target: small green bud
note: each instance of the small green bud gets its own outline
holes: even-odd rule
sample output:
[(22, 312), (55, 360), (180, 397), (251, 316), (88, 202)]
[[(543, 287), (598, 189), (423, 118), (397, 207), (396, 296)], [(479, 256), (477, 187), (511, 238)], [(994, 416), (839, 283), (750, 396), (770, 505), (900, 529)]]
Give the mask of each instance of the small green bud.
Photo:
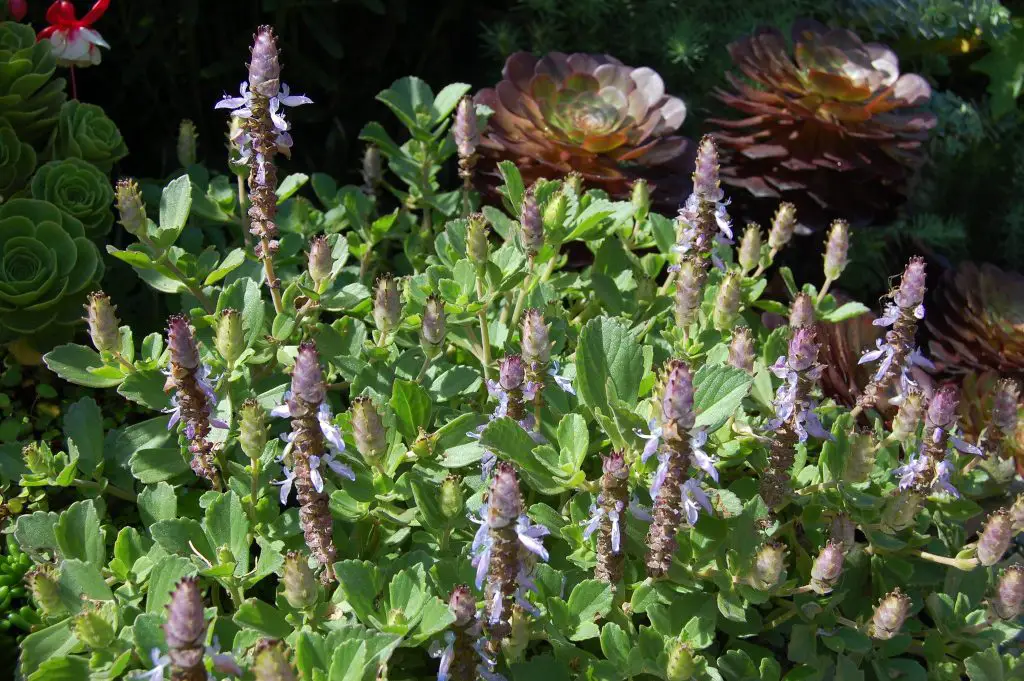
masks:
[(762, 245), (762, 238), (760, 227), (754, 223), (749, 223), (741, 239), (737, 258), (742, 271), (744, 275), (757, 268), (759, 263)]
[(54, 568), (49, 565), (39, 565), (27, 573), (25, 577), (32, 598), (44, 617), (49, 618), (54, 618), (62, 616), (66, 613), (66, 609), (61, 598), (60, 589), (58, 585)]
[(786, 550), (784, 545), (774, 542), (770, 542), (763, 545), (758, 551), (753, 562), (751, 574), (747, 578), (748, 583), (754, 588), (761, 591), (770, 591), (776, 588), (785, 578), (785, 570)]
[(468, 217), (466, 236), (466, 248), (468, 258), (479, 267), (488, 261), (489, 249), (488, 228), (486, 219), (481, 213), (474, 213)]
[(286, 555), (281, 578), (285, 598), (291, 607), (300, 610), (308, 608), (316, 603), (319, 595), (319, 587), (316, 577), (309, 566), (307, 557), (301, 553), (293, 551)]
[(26, 466), (31, 473), (43, 476), (52, 477), (57, 474), (56, 465), (56, 458), (47, 443), (41, 441), (39, 442), (32, 442), (26, 445), (22, 449), (22, 456)]
[(388, 332), (397, 327), (401, 321), (402, 303), (397, 280), (388, 273), (377, 278), (373, 301), (373, 317), (378, 330), (383, 333)]
[(530, 623), (531, 619), (527, 611), (520, 607), (515, 607), (512, 612), (509, 622), (510, 630), (508, 637), (502, 641), (502, 648), (508, 662), (513, 664), (525, 661), (525, 653), (531, 639), (531, 628)]
[(687, 329), (696, 318), (703, 294), (703, 288), (706, 277), (699, 258), (692, 256), (685, 256), (681, 262), (676, 282), (676, 289), (674, 297), (674, 315), (677, 326)]
[(311, 239), (307, 262), (307, 270), (316, 287), (319, 291), (322, 284), (328, 280), (333, 268), (333, 259), (330, 245), (325, 235), (318, 235)]
[(88, 605), (73, 618), (73, 627), (75, 635), (92, 650), (104, 650), (114, 641), (115, 633), (112, 625), (104, 616), (97, 605)]
[(568, 212), (569, 203), (567, 194), (565, 189), (562, 189), (550, 197), (545, 207), (543, 215), (543, 222), (544, 230), (550, 232), (558, 230), (562, 228), (565, 222)]
[(265, 409), (253, 398), (248, 398), (241, 406), (239, 414), (239, 430), (238, 441), (243, 451), (250, 460), (259, 460), (263, 453), (267, 442), (267, 415)]
[(197, 143), (198, 135), (195, 124), (190, 119), (183, 119), (180, 124), (176, 147), (177, 160), (182, 168), (186, 168), (197, 163)]
[(230, 548), (226, 545), (221, 545), (216, 550), (216, 557), (219, 565), (225, 565), (235, 563), (235, 557)]
[(881, 599), (873, 614), (871, 629), (871, 635), (878, 640), (890, 640), (898, 634), (908, 616), (911, 605), (911, 601), (898, 587)]
[(849, 224), (843, 220), (836, 220), (832, 224), (826, 244), (824, 259), (824, 274), (828, 280), (835, 280), (840, 277), (848, 262), (849, 236)]
[(116, 204), (119, 215), (119, 221), (129, 233), (138, 236), (147, 236), (148, 222), (146, 214), (146, 208), (137, 184), (132, 179), (120, 179), (116, 186)]
[(641, 222), (647, 219), (651, 204), (650, 188), (647, 182), (642, 178), (637, 180), (632, 184), (631, 195), (631, 200), (634, 210), (634, 216), (637, 222)]
[(283, 642), (264, 639), (257, 645), (252, 672), (256, 681), (298, 681), (289, 661), (287, 649)]
[(830, 539), (815, 559), (811, 571), (811, 586), (816, 593), (825, 594), (831, 592), (839, 580), (842, 573), (844, 558), (843, 552), (837, 544)]
[(243, 332), (241, 315), (236, 310), (229, 308), (224, 308), (217, 320), (215, 339), (215, 346), (218, 352), (229, 366), (234, 365), (245, 349), (245, 341)]
[(111, 304), (109, 296), (100, 290), (90, 293), (86, 307), (87, 315), (86, 319), (90, 338), (95, 348), (100, 352), (110, 352), (117, 350), (120, 342), (119, 323), (115, 313), (116, 307)]
[(357, 448), (361, 455), (368, 461), (372, 461), (378, 458), (386, 449), (387, 445), (385, 428), (378, 412), (371, 399), (367, 397), (357, 397), (352, 404), (352, 416), (351, 421)]
[(571, 171), (563, 180), (563, 187), (568, 191), (578, 198), (582, 196), (584, 190), (583, 177), (578, 171)]
[(1013, 534), (1013, 522), (1009, 513), (1004, 509), (999, 509), (991, 514), (988, 518), (984, 528), (980, 534), (977, 545), (977, 558), (980, 564), (986, 566), (992, 566), (999, 562), (1009, 547)]
[(450, 520), (454, 518), (462, 516), (464, 512), (464, 496), (461, 479), (457, 476), (451, 474), (446, 477), (442, 483), (440, 491), (440, 509), (445, 518)]
[(776, 251), (785, 246), (791, 239), (795, 230), (796, 224), (796, 207), (791, 203), (781, 203), (774, 216), (769, 233), (768, 243), (770, 248)]
[(687, 681), (692, 678), (696, 670), (696, 664), (691, 650), (685, 643), (679, 640), (674, 640), (670, 645), (666, 667), (666, 679), (669, 681)]
[(716, 299), (712, 314), (712, 321), (716, 330), (724, 332), (730, 330), (738, 318), (741, 300), (740, 275), (736, 272), (729, 272), (722, 281)]

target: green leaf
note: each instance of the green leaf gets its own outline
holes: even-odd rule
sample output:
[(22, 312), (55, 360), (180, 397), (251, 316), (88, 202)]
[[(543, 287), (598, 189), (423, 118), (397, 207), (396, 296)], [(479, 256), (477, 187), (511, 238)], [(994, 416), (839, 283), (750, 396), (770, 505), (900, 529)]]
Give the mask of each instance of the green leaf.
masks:
[(281, 204), (293, 195), (303, 186), (308, 182), (309, 176), (302, 173), (293, 173), (284, 178), (279, 185), (277, 189), (277, 205)]
[[(592, 409), (599, 409), (607, 414), (611, 412), (609, 405), (613, 397), (623, 401), (628, 407), (636, 406), (640, 384), (643, 374), (643, 353), (641, 347), (631, 335), (627, 326), (619, 320), (606, 317), (599, 317), (588, 322), (580, 332), (576, 353), (577, 384), (581, 401)], [(609, 395), (609, 388), (613, 389), (614, 395)]]
[(160, 203), (160, 223), (158, 229), (152, 238), (159, 247), (166, 249), (173, 245), (184, 228), (187, 221), (191, 205), (191, 183), (188, 175), (182, 175), (169, 183), (162, 193)]
[(215, 269), (209, 273), (204, 281), (204, 286), (209, 286), (220, 281), (245, 262), (245, 250), (237, 248), (229, 252)]
[(964, 660), (964, 664), (968, 677), (973, 681), (1002, 681), (1009, 678), (1005, 674), (1003, 661), (996, 647), (992, 646), (986, 650), (974, 654)]
[(54, 529), (55, 538), (62, 555), (66, 558), (79, 559), (100, 569), (106, 562), (104, 535), (96, 508), (92, 500), (77, 501), (61, 513)]
[(61, 599), (66, 608), (73, 613), (79, 612), (86, 604), (83, 598), (95, 600), (113, 600), (114, 596), (99, 569), (94, 565), (75, 559), (68, 559), (61, 562), (58, 583)]
[(389, 403), (396, 415), (398, 428), (407, 443), (412, 443), (416, 438), (420, 428), (426, 428), (429, 424), (431, 400), (428, 392), (413, 381), (399, 380), (394, 380), (392, 396)]
[(870, 309), (858, 302), (851, 302), (846, 303), (835, 309), (822, 315), (824, 321), (835, 323), (854, 318), (870, 312)]
[(38, 556), (44, 551), (55, 554), (58, 546), (55, 534), (55, 528), (59, 518), (58, 513), (37, 511), (32, 513), (18, 516), (15, 525), (14, 537), (21, 550), (32, 556)]
[(67, 344), (56, 347), (43, 357), (43, 361), (49, 369), (65, 380), (78, 385), (94, 388), (106, 388), (119, 385), (123, 379), (121, 372), (115, 367), (106, 366), (100, 355), (91, 349), (81, 345), (73, 344)]
[(560, 448), (560, 459), (565, 463), (571, 465), (572, 472), (581, 468), (589, 447), (589, 434), (584, 418), (578, 414), (572, 413), (563, 417), (558, 426), (556, 433), (557, 441)]
[[(410, 132), (425, 131), (417, 115), (421, 113), (428, 117), (425, 122), (429, 123), (434, 99), (431, 89), (423, 80), (414, 76), (408, 76), (395, 81), (389, 89), (383, 91), (377, 95), (377, 99), (389, 107)], [(382, 151), (388, 151), (382, 147)]]
[(347, 640), (334, 648), (329, 672), (328, 681), (362, 681), (367, 661), (367, 642), (357, 640)]
[(144, 484), (151, 484), (170, 480), (189, 471), (189, 464), (183, 458), (179, 449), (175, 448), (149, 448), (140, 450), (132, 454), (128, 462), (133, 476)]
[(145, 555), (153, 544), (147, 537), (143, 537), (133, 526), (126, 526), (119, 531), (114, 544), (113, 557), (109, 564), (111, 571), (122, 581), (128, 581), (130, 573), (137, 560)]
[(1013, 29), (1010, 34), (990, 43), (991, 50), (983, 57), (977, 60), (970, 66), (971, 70), (980, 72), (990, 77), (987, 91), (990, 96), (990, 106), (993, 118), (1000, 118), (1016, 109), (1016, 101), (1024, 88), (1024, 21), (1019, 18), (1013, 20)]
[(246, 277), (235, 280), (222, 291), (217, 301), (217, 313), (227, 308), (236, 309), (241, 315), (243, 328), (245, 335), (247, 348), (252, 346), (256, 339), (262, 337), (264, 332), (265, 304), (261, 294), (260, 285), (251, 278)]
[(20, 651), (18, 666), (22, 673), (29, 673), (36, 670), (47, 660), (66, 656), (81, 649), (81, 645), (74, 633), (71, 625), (72, 619), (66, 619), (58, 623), (30, 634), (22, 640), (19, 647)]
[(850, 452), (849, 436), (854, 431), (853, 420), (847, 412), (838, 416), (830, 431), (834, 439), (823, 442), (821, 453), (819, 457), (819, 463), (821, 470), (822, 482), (830, 482), (842, 479)]
[(463, 83), (452, 83), (443, 88), (434, 99), (432, 107), (433, 118), (432, 123), (435, 125), (451, 114), (456, 107), (461, 98), (471, 89), (470, 85)]
[(608, 614), (611, 609), (613, 598), (613, 592), (611, 583), (594, 580), (584, 580), (573, 588), (567, 603), (569, 613), (576, 621), (576, 631), (570, 636), (571, 640), (577, 641), (595, 637), (599, 635), (595, 620)]
[(81, 681), (89, 677), (90, 669), (89, 661), (85, 658), (73, 656), (65, 656), (61, 657), (52, 657), (43, 662), (35, 672), (28, 676), (26, 681)]
[(695, 427), (704, 427), (713, 432), (722, 426), (737, 410), (752, 384), (753, 378), (742, 370), (726, 365), (711, 366), (706, 364), (695, 374), (693, 379), (695, 391), (694, 404), (697, 415)]
[(79, 469), (84, 477), (91, 477), (103, 459), (103, 444), (104, 438), (101, 412), (95, 401), (88, 396), (76, 402), (69, 407), (64, 418), (64, 429), (69, 455), (78, 459), (77, 464)]
[(141, 369), (127, 375), (117, 390), (118, 394), (134, 402), (155, 411), (162, 411), (170, 407), (170, 398), (164, 390), (166, 378), (159, 369)]
[(275, 607), (255, 598), (245, 600), (235, 613), (233, 621), (240, 626), (255, 630), (271, 638), (284, 639), (290, 636), (293, 632), (293, 628), (282, 613)]
[(248, 572), (250, 542), (248, 538), (249, 521), (238, 495), (233, 490), (220, 495), (207, 507), (203, 525), (214, 549), (227, 545), (236, 563), (236, 575), (240, 576)]
[(621, 670), (626, 668), (632, 644), (628, 635), (618, 623), (608, 622), (602, 627), (600, 638), (601, 649), (607, 659), (614, 664)]
[(525, 187), (520, 173), (515, 164), (510, 161), (501, 161), (498, 165), (498, 169), (505, 184), (499, 190), (508, 200), (512, 208), (512, 214), (518, 216), (521, 212), (521, 208), (525, 192)]
[(195, 576), (197, 570), (191, 560), (180, 556), (167, 556), (156, 562), (149, 576), (146, 606), (146, 613), (162, 614), (170, 600), (173, 591), (176, 585), (182, 578)]
[(382, 588), (382, 578), (374, 564), (367, 561), (346, 560), (335, 564), (335, 571), (338, 577), (341, 588), (344, 592), (345, 598), (360, 621), (369, 626), (371, 625), (370, 617), (375, 613), (374, 601)]
[(177, 498), (173, 487), (164, 481), (155, 485), (147, 486), (138, 496), (139, 513), (144, 524), (149, 526), (158, 521), (175, 519), (177, 512)]
[(200, 523), (190, 518), (177, 518), (170, 520), (158, 521), (149, 528), (154, 541), (170, 553), (186, 557), (193, 557), (197, 551), (211, 563), (215, 557), (214, 549), (210, 544), (209, 540)]

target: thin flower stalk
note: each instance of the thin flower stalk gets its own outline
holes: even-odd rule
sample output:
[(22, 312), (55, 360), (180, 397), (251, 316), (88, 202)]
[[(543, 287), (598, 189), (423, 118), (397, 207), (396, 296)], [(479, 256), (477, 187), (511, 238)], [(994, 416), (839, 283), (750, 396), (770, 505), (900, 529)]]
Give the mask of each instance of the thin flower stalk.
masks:
[(584, 531), (584, 539), (597, 532), (597, 565), (595, 569), (595, 579), (617, 585), (623, 578), (625, 557), (623, 542), (624, 513), (629, 504), (629, 468), (621, 451), (615, 451), (603, 459), (603, 472), (600, 483), (601, 491), (591, 511), (591, 516)]

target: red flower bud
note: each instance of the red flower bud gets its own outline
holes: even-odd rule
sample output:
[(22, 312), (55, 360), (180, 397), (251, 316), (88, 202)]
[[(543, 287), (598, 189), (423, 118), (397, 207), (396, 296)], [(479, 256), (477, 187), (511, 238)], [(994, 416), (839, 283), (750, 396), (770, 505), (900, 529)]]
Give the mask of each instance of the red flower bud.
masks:
[(937, 427), (944, 428), (950, 425), (956, 417), (956, 413), (959, 403), (959, 397), (957, 387), (947, 384), (935, 392), (928, 406), (927, 415), (927, 424), (931, 427)]

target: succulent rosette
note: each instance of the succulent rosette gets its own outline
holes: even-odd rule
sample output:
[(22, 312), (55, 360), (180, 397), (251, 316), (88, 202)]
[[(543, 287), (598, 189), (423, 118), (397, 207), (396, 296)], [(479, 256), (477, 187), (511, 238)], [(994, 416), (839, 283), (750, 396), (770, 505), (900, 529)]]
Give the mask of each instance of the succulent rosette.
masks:
[(994, 265), (966, 262), (945, 273), (936, 290), (936, 296), (925, 322), (932, 335), (928, 352), (939, 370), (953, 374), (995, 372), (1005, 376), (1024, 377), (1024, 275), (1002, 270)]
[(82, 223), (48, 202), (32, 199), (14, 199), (0, 205), (0, 338), (6, 340), (23, 336), (32, 336), (54, 330), (53, 326), (72, 326), (80, 321), (86, 294), (102, 277), (103, 267), (97, 247), (87, 238)]
[(53, 157), (57, 159), (80, 158), (92, 164), (104, 172), (110, 172), (114, 163), (127, 155), (128, 149), (117, 126), (107, 117), (102, 108), (74, 100), (65, 103), (61, 108), (57, 127), (51, 142)]
[(500, 181), (495, 165), (504, 159), (516, 163), (527, 184), (541, 177), (557, 178), (576, 170), (591, 187), (603, 189), (616, 198), (629, 198), (631, 182), (642, 177), (650, 183), (654, 200), (676, 208), (689, 192), (695, 147), (691, 140), (675, 134), (685, 119), (686, 107), (681, 99), (666, 94), (662, 79), (652, 68), (633, 68), (608, 55), (550, 53), (541, 58), (520, 51), (507, 58), (501, 83), (477, 93), (476, 101), (494, 110), (477, 149), (482, 161), (476, 176), (483, 189), (492, 190)]
[(66, 98), (64, 79), (52, 79), (56, 66), (56, 59), (49, 45), (37, 42), (35, 33), (29, 25), (3, 21), (0, 25), (0, 64), (6, 65), (0, 72), (0, 120), (7, 120), (23, 143), (32, 143), (47, 136), (54, 127), (61, 107)]
[(53, 161), (40, 167), (31, 181), (31, 191), (33, 198), (48, 201), (81, 222), (89, 239), (96, 239), (108, 233), (113, 223), (112, 207), (114, 195), (107, 176), (90, 163), (77, 158), (70, 158), (60, 161)]
[(923, 110), (932, 93), (927, 81), (915, 74), (901, 74), (896, 54), (884, 45), (864, 42), (853, 32), (842, 28), (831, 29), (811, 20), (800, 20), (792, 27), (792, 48), (780, 31), (767, 27), (729, 45), (730, 56), (746, 80), (732, 73), (726, 75), (734, 91), (716, 90), (718, 100), (749, 116), (738, 120), (710, 119), (722, 128), (714, 134), (724, 149), (731, 151), (721, 169), (722, 183), (747, 190), (749, 200), (767, 200), (772, 209), (782, 199), (796, 203), (801, 221), (816, 228), (839, 216), (860, 224), (891, 209), (898, 202), (908, 176), (923, 160), (923, 144), (937, 121), (933, 113)]
[(36, 160), (36, 154), (31, 146), (21, 141), (9, 123), (0, 118), (0, 202), (10, 199), (14, 192), (23, 187), (35, 168)]

